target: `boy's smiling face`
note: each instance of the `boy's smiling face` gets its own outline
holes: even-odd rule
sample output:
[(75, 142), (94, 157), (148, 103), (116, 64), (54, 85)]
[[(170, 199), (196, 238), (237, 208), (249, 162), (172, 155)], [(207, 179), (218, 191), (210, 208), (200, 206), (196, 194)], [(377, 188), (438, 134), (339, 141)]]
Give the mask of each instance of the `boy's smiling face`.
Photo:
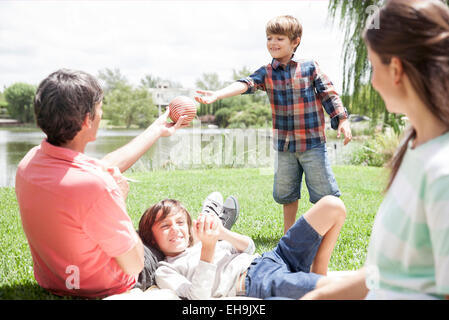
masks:
[(282, 64), (286, 64), (291, 58), (294, 52), (296, 47), (299, 45), (300, 41), (299, 37), (294, 40), (290, 40), (288, 36), (280, 34), (267, 34), (267, 48), (271, 56), (276, 59)]
[(189, 232), (189, 227), (187, 221), (186, 215), (183, 211), (174, 209), (170, 214), (160, 221), (158, 220), (162, 213), (159, 212), (156, 219), (157, 222), (152, 226), (152, 231), (155, 241), (159, 247), (160, 250), (167, 256), (175, 256), (184, 251), (189, 245), (189, 241), (190, 237)]

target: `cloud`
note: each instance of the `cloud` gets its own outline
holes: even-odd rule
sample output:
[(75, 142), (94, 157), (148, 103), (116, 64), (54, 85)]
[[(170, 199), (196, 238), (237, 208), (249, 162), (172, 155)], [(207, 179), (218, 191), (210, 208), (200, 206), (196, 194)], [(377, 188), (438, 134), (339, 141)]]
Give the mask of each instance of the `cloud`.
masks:
[(0, 89), (18, 81), (36, 84), (50, 73), (61, 67), (84, 70), (95, 75), (103, 68), (117, 69), (133, 83), (137, 84), (147, 74), (167, 78), (181, 83), (187, 87), (193, 87), (203, 73), (218, 72), (222, 81), (230, 80), (233, 68), (238, 70), (245, 66), (255, 69), (272, 60), (265, 47), (265, 24), (272, 17), (282, 14), (290, 14), (298, 17), (304, 26), (304, 37), (299, 52), (306, 57), (316, 59), (338, 87), (341, 82), (340, 68), (341, 32), (334, 30), (326, 23), (327, 11), (327, 1), (204, 1), (0, 1)]

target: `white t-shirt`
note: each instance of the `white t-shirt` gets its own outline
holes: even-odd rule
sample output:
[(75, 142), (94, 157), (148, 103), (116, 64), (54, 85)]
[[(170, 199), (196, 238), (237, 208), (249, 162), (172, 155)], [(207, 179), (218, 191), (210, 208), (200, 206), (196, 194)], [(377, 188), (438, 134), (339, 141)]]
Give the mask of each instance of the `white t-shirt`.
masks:
[(247, 270), (253, 260), (260, 255), (254, 254), (255, 246), (253, 241), (251, 240), (247, 248), (242, 252), (237, 251), (228, 241), (218, 241), (215, 250), (213, 262), (209, 263), (200, 260), (202, 244), (199, 242), (191, 247), (187, 248), (184, 252), (174, 257), (166, 257), (165, 261), (161, 261), (155, 275), (157, 285), (162, 289), (170, 289), (176, 292), (178, 296), (192, 300), (227, 297), (236, 295), (236, 286), (238, 278), (243, 272)]

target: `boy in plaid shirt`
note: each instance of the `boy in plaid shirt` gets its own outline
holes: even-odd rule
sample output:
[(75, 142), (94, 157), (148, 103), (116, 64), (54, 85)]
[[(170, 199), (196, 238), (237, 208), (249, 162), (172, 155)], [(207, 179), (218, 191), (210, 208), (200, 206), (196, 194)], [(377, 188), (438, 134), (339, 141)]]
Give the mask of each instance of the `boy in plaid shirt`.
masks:
[(267, 48), (273, 58), (271, 63), (262, 67), (248, 77), (240, 80), (218, 91), (196, 91), (201, 95), (196, 97), (197, 102), (209, 104), (221, 99), (241, 94), (253, 93), (257, 90), (266, 91), (271, 104), (273, 119), (273, 144), (276, 151), (273, 196), (275, 201), (283, 205), (284, 219), (284, 234), (296, 220), (301, 188), (302, 176), (304, 172), (311, 202), (315, 203), (326, 195), (341, 196), (327, 156), (325, 130), (324, 109), (331, 118), (332, 127), (337, 130), (337, 138), (343, 133), (345, 146), (352, 138), (347, 112), (332, 84), (314, 60), (298, 60), (293, 56), (301, 41), (302, 27), (298, 20), (291, 16), (279, 16), (269, 21), (266, 26)]

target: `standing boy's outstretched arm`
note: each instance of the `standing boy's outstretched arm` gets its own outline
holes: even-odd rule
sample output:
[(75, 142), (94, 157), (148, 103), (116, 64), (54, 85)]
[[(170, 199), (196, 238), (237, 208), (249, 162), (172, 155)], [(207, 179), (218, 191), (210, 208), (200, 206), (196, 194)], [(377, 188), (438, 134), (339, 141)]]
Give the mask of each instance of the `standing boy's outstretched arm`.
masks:
[(195, 96), (195, 100), (200, 103), (209, 104), (221, 99), (238, 95), (248, 91), (248, 85), (242, 82), (235, 82), (230, 85), (222, 89), (215, 91), (209, 91), (197, 90), (196, 92), (202, 96)]

